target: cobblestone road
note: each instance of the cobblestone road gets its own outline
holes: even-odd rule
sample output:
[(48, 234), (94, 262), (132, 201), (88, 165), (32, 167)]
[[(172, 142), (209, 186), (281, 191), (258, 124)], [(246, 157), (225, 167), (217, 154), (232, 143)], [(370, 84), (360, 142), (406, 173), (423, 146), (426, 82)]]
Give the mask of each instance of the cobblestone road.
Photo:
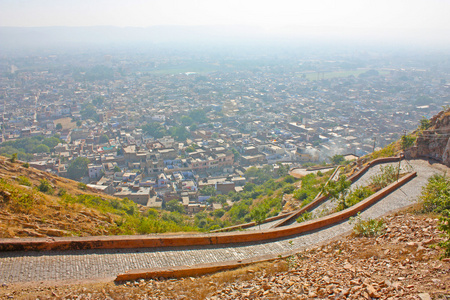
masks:
[[(348, 222), (344, 222), (335, 226), (307, 234), (275, 241), (261, 243), (219, 246), (206, 246), (186, 248), (175, 248), (119, 250), (60, 251), (42, 252), (6, 252), (0, 253), (0, 283), (36, 282), (49, 280), (56, 281), (96, 279), (114, 277), (118, 274), (133, 269), (188, 265), (203, 263), (238, 260), (272, 254), (278, 254), (293, 250), (312, 246), (347, 232), (352, 228)], [(412, 161), (411, 163), (418, 176), (404, 186), (362, 213), (362, 217), (379, 217), (391, 211), (398, 209), (416, 202), (422, 187), (431, 174), (441, 172), (424, 161)], [(361, 182), (366, 176), (371, 176), (369, 172), (357, 182)]]

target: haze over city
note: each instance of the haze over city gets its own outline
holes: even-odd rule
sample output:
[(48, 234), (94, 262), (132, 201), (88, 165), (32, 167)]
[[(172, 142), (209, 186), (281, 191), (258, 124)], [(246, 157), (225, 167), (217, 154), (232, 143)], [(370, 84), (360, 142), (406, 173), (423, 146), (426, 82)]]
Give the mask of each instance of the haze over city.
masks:
[[(29, 299), (326, 299), (444, 299), (450, 290), (450, 261), (440, 256), (450, 254), (448, 203), (450, 161), (450, 1), (446, 0), (93, 0), (0, 0), (0, 298)], [(238, 269), (209, 275), (203, 274), (232, 268)]]
[[(99, 31), (100, 40), (105, 42), (156, 41), (172, 41), (187, 40), (225, 42), (281, 40), (300, 43), (320, 42), (369, 44), (373, 46), (378, 43), (390, 43), (392, 47), (410, 45), (418, 47), (448, 47), (450, 42), (450, 23), (448, 16), (450, 5), (448, 1), (437, 0), (389, 1), (348, 0), (340, 1), (325, 0), (315, 1), (208, 1), (204, 0), (190, 1), (143, 1), (139, 0), (125, 1), (120, 0), (108, 1), (65, 1), (47, 0), (43, 1), (23, 0), (16, 1), (2, 0), (0, 4), (0, 27), (9, 27), (31, 28), (40, 27), (100, 27), (104, 28), (90, 28), (91, 32)], [(41, 32), (44, 39), (59, 39), (61, 28), (56, 31), (45, 31), (41, 28), (37, 35)], [(0, 37), (9, 42), (11, 32), (0, 29)], [(74, 38), (76, 42), (91, 42), (87, 28), (79, 35), (87, 35), (86, 40)], [(20, 39), (24, 30), (15, 32), (16, 38)], [(143, 29), (157, 30), (158, 34), (151, 34)], [(64, 39), (70, 41), (70, 29)]]

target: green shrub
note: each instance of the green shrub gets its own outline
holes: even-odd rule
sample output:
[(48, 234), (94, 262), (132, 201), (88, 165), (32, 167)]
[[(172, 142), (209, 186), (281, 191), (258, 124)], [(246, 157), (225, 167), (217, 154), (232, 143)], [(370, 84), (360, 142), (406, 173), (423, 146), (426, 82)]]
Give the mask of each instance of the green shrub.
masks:
[(84, 191), (85, 190), (87, 189), (87, 185), (83, 183), (79, 182), (81, 183), (78, 183), (78, 188)]
[(283, 189), (283, 193), (286, 194), (290, 194), (294, 192), (295, 188), (293, 184), (290, 184), (286, 185)]
[(17, 153), (13, 153), (11, 156), (10, 161), (11, 163), (15, 163), (17, 159), (18, 154)]
[(42, 192), (50, 195), (53, 194), (54, 191), (50, 183), (46, 179), (42, 179), (40, 182), (39, 187), (38, 185), (38, 190)]
[(350, 206), (347, 205), (346, 198), (350, 191), (351, 182), (347, 179), (345, 175), (341, 175), (337, 181), (331, 180), (328, 183), (325, 187), (325, 191), (328, 193), (331, 198), (337, 201), (338, 201), (338, 206), (342, 209), (340, 210), (345, 209)]
[(358, 187), (348, 195), (345, 199), (345, 205), (343, 205), (340, 202), (336, 210), (340, 211), (348, 207), (350, 207), (358, 203), (368, 197), (374, 193), (372, 190), (367, 187)]
[(312, 218), (312, 212), (306, 212), (304, 213), (300, 216), (298, 217), (296, 221), (299, 223), (313, 219)]
[(25, 168), (29, 168), (30, 166), (28, 162), (25, 162), (22, 166)]
[(394, 166), (392, 165), (388, 165), (386, 166), (381, 166), (381, 170), (379, 174), (375, 175), (370, 178), (370, 184), (377, 190), (384, 188), (398, 179), (400, 172), (400, 166), (398, 165)]
[(422, 202), (423, 206), (423, 210), (426, 212), (431, 212), (442, 213), (446, 211), (450, 210), (450, 179), (443, 175), (439, 175), (437, 174), (430, 177), (427, 185), (423, 188), (421, 197), (420, 198)]
[(68, 191), (64, 188), (60, 188), (58, 192), (58, 196), (60, 196), (60, 197), (66, 194), (67, 192)]
[(364, 220), (361, 217), (359, 212), (356, 218), (350, 218), (350, 224), (354, 224), (353, 231), (356, 236), (363, 236), (368, 237), (377, 236), (382, 234), (385, 228), (385, 224), (383, 219), (378, 220), (369, 218), (370, 219)]
[(419, 125), (419, 129), (424, 130), (426, 130), (430, 128), (432, 124), (431, 125), (431, 121), (423, 116), (421, 120), (420, 121)]
[(435, 174), (429, 178), (428, 183), (422, 190), (421, 200), (423, 205), (423, 210), (426, 212), (433, 212), (441, 214), (438, 227), (443, 233), (443, 235), (446, 239), (439, 244), (444, 250), (444, 256), (449, 257), (450, 255), (450, 179), (444, 175)]
[(412, 146), (414, 143), (416, 139), (416, 137), (409, 135), (403, 135), (401, 139), (401, 146), (403, 150), (404, 150)]
[(18, 179), (18, 183), (21, 185), (27, 186), (31, 186), (32, 184), (28, 178), (24, 176), (19, 176)]

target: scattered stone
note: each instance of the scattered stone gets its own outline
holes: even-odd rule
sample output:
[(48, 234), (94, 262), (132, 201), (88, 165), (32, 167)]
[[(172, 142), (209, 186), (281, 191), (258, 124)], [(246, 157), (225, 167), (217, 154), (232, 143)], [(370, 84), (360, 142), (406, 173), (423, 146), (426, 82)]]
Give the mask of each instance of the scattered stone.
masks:
[(418, 297), (422, 300), (430, 300), (432, 299), (430, 295), (427, 293), (422, 293), (418, 294)]

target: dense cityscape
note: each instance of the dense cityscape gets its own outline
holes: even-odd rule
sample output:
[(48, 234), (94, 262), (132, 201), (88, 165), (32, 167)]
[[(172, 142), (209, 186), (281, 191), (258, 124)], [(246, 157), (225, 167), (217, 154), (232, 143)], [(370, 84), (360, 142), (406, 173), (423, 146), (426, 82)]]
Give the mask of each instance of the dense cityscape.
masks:
[(336, 155), (362, 156), (399, 139), (402, 135), (415, 129), (422, 117), (429, 118), (449, 103), (449, 86), (446, 64), (425, 56), (415, 61), (366, 53), (306, 59), (297, 57), (234, 57), (228, 56), (201, 58), (169, 54), (149, 55), (101, 54), (81, 54), (33, 55), (3, 59), (1, 66), (1, 116), (2, 126), (0, 152), (7, 157), (17, 153), (19, 159), (26, 161), (33, 167), (84, 182), (91, 187), (122, 198), (126, 197), (144, 206), (160, 208), (170, 200), (177, 199), (189, 213), (196, 213), (204, 209), (207, 197), (198, 191), (212, 185), (217, 193), (227, 195), (230, 191), (239, 192), (248, 180), (243, 175), (249, 166), (270, 166), (270, 170), (330, 163), (330, 158)]

